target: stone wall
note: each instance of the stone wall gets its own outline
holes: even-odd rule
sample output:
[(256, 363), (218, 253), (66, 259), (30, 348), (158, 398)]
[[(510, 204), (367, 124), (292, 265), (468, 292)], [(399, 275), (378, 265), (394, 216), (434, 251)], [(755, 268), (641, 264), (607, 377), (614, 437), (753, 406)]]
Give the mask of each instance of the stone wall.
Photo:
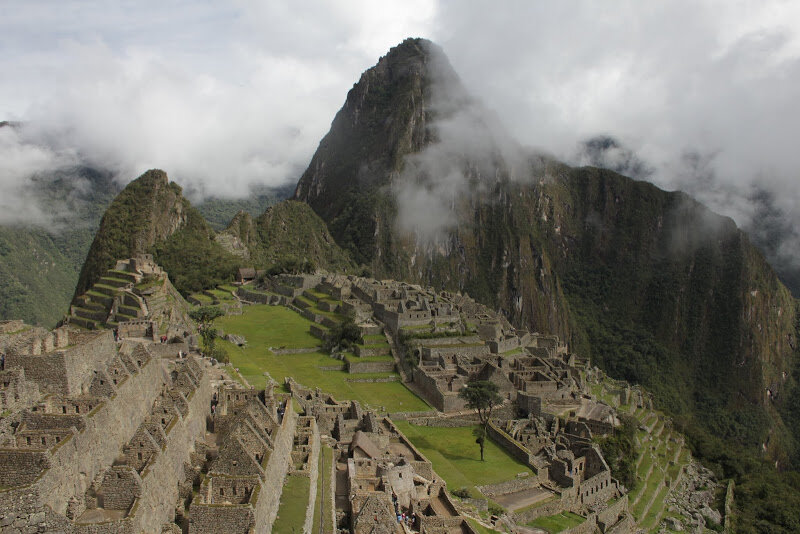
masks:
[(116, 345), (111, 331), (106, 330), (98, 333), (84, 334), (69, 334), (73, 337), (80, 337), (75, 340), (76, 344), (63, 350), (39, 355), (18, 354), (13, 352), (6, 356), (5, 369), (21, 368), (25, 370), (26, 379), (35, 383), (43, 390), (68, 395), (79, 395), (87, 388), (95, 370), (111, 359), (116, 353)]
[(393, 372), (395, 369), (395, 364), (394, 360), (378, 362), (360, 362), (355, 358), (347, 360), (347, 369), (349, 373), (356, 374), (376, 373)]
[(24, 327), (24, 322), (21, 320), (4, 320), (0, 322), (0, 335), (7, 334), (14, 332), (21, 331)]
[(160, 357), (165, 358), (175, 359), (179, 357), (179, 352), (183, 352), (185, 356), (189, 351), (189, 347), (187, 343), (154, 343), (150, 348), (153, 353)]
[(144, 365), (142, 369), (120, 385), (115, 396), (96, 408), (86, 419), (86, 428), (72, 439), (62, 445), (54, 456), (54, 466), (43, 475), (43, 487), (49, 487), (48, 503), (56, 512), (63, 512), (71, 495), (83, 495), (96, 474), (113, 463), (123, 444), (127, 442), (150, 411), (152, 404), (166, 382), (166, 375), (160, 361), (151, 358)]
[(192, 503), (190, 517), (190, 532), (202, 534), (235, 533), (244, 533), (253, 532), (251, 528), (254, 522), (254, 513), (252, 505), (248, 504), (240, 505), (223, 505)]
[(597, 521), (606, 526), (615, 525), (623, 515), (625, 515), (628, 510), (628, 495), (626, 494), (621, 497), (615, 502), (597, 514)]
[[(0, 486), (23, 486), (33, 483), (40, 475), (44, 470), (50, 467), (50, 456), (47, 450), (35, 451), (12, 448), (10, 449), (0, 449), (0, 482)], [(0, 492), (0, 508), (2, 508), (3, 501), (2, 496), (2, 492)]]
[(255, 532), (270, 532), (278, 510), (283, 484), (291, 459), (291, 454), (298, 415), (295, 412), (292, 406), (287, 406), (281, 426), (275, 431), (274, 448), (269, 458), (264, 474), (264, 479), (254, 510)]
[(539, 517), (547, 516), (557, 514), (570, 509), (571, 500), (565, 494), (560, 494), (557, 499), (534, 507), (525, 508), (512, 514), (515, 522), (518, 524), (525, 524)]
[(355, 351), (356, 356), (361, 357), (370, 357), (383, 355), (389, 353), (389, 347), (380, 343), (379, 345), (355, 345)]
[(420, 426), (440, 427), (447, 428), (455, 428), (473, 426), (479, 423), (477, 413), (473, 416), (471, 415), (463, 417), (441, 417), (437, 416), (427, 417), (421, 417), (408, 419), (412, 424)]
[(190, 395), (188, 412), (185, 417), (178, 416), (177, 423), (168, 428), (166, 446), (151, 465), (143, 471), (142, 484), (142, 496), (139, 501), (134, 523), (139, 532), (159, 532), (161, 524), (173, 520), (175, 504), (179, 496), (179, 485), (185, 478), (184, 464), (189, 461), (195, 441), (203, 437), (212, 394), (208, 373), (204, 373), (196, 390)]
[(540, 484), (537, 478), (533, 476), (526, 476), (494, 484), (479, 486), (478, 487), (482, 494), (488, 497), (493, 497), (498, 495), (502, 495), (530, 489), (540, 486)]
[[(0, 491), (0, 524), (12, 524), (24, 528), (33, 528), (44, 520), (45, 514), (48, 527), (67, 532), (73, 527), (63, 516), (71, 497), (82, 497), (92, 482), (100, 472), (113, 463), (123, 444), (127, 442), (147, 415), (155, 399), (166, 380), (165, 372), (157, 358), (146, 361), (140, 370), (122, 383), (114, 395), (93, 409), (85, 419), (85, 428), (46, 451), (17, 451), (17, 453), (49, 458), (49, 468), (40, 473), (32, 483), (23, 477), (11, 482), (18, 487)], [(124, 532), (117, 527), (93, 526), (88, 532)], [(11, 466), (20, 466), (19, 462), (0, 462), (1, 471), (7, 473)]]
[(272, 304), (274, 300), (277, 300), (277, 296), (273, 296), (265, 293), (250, 291), (242, 287), (239, 287), (236, 292), (239, 297), (246, 301), (262, 304)]
[(491, 422), (488, 427), (488, 436), (504, 448), (511, 456), (527, 465), (537, 472), (530, 456), (530, 451), (502, 430)]
[(310, 479), (308, 504), (303, 529), (304, 534), (311, 534), (311, 530), (313, 525), (313, 520), (316, 504), (317, 488), (319, 476), (319, 456), (321, 452), (321, 448), (320, 435), (316, 423), (316, 421), (312, 420), (311, 427), (311, 452), (308, 460), (309, 466), (308, 475)]
[[(20, 491), (41, 495), (39, 505), (47, 505), (57, 513), (64, 513), (71, 496), (82, 496), (97, 474), (113, 463), (120, 450), (146, 416), (166, 377), (159, 361), (152, 359), (147, 361), (140, 371), (121, 384), (116, 394), (94, 409), (85, 419), (86, 425), (83, 430), (44, 452), (49, 458), (49, 466), (31, 486), (23, 486)], [(0, 473), (7, 473), (10, 468), (20, 462), (0, 462)], [(15, 484), (30, 484), (30, 475), (26, 478), (18, 478)], [(4, 509), (3, 492), (0, 492), (0, 510)], [(24, 454), (42, 454), (26, 452)]]
[(0, 411), (5, 411), (14, 412), (32, 404), (40, 397), (40, 394), (38, 385), (25, 379), (25, 371), (21, 368), (0, 371)]

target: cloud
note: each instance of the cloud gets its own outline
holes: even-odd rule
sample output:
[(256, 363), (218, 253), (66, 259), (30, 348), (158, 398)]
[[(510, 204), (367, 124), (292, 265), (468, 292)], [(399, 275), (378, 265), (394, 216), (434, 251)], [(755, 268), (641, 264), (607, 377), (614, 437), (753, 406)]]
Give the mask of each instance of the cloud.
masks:
[(653, 168), (647, 179), (667, 189), (688, 187), (684, 154), (714, 155), (710, 164), (724, 190), (706, 191), (703, 200), (719, 211), (739, 217), (745, 215), (739, 207), (729, 210), (729, 196), (733, 190), (748, 191), (754, 179), (771, 190), (790, 191), (800, 168), (800, 152), (792, 149), (800, 124), (800, 109), (795, 104), (796, 87), (800, 86), (800, 5), (788, 2), (717, 2), (623, 3), (561, 2), (554, 4), (513, 2), (501, 10), (480, 6), (465, 10), (460, 3), (444, 2), (438, 13), (443, 46), (466, 85), (487, 103), (522, 143), (544, 149), (572, 163), (579, 163), (577, 145), (599, 134), (610, 134)]
[[(500, 10), (495, 3), (418, 0), (413, 2), (315, 1), (305, 3), (154, 1), (99, 6), (93, 1), (12, 0), (0, 24), (0, 118), (23, 120), (29, 127), (23, 144), (4, 140), (0, 195), (19, 194), (20, 177), (40, 164), (44, 170), (68, 155), (115, 170), (123, 183), (151, 167), (160, 167), (197, 195), (245, 196), (252, 186), (290, 183), (298, 179), (352, 84), (385, 52), (408, 36), (426, 36), (441, 45), (467, 88), (508, 129), (509, 137), (573, 163), (586, 163), (579, 150), (585, 140), (609, 134), (647, 166), (646, 178), (667, 189), (683, 189), (750, 229), (759, 211), (752, 194), (755, 186), (771, 195), (771, 211), (795, 226), (800, 219), (800, 193), (797, 186), (800, 152), (794, 146), (800, 122), (796, 93), (800, 83), (800, 3), (703, 1), (597, 3), (586, 1), (543, 2), (509, 1)], [(432, 195), (446, 201), (464, 169), (445, 169), (443, 186), (427, 185)], [(611, 167), (625, 164), (626, 153), (605, 153)], [(454, 128), (454, 147), (477, 143)], [(15, 218), (36, 214), (34, 209), (16, 210)], [(705, 162), (700, 170), (692, 160)]]
[(232, 4), (184, 2), (172, 3), (143, 2), (133, 15), (125, 6), (98, 9), (94, 3), (78, 1), (60, 3), (18, 2), (11, 16), (0, 22), (0, 70), (16, 73), (0, 82), (0, 98), (6, 118), (25, 121), (29, 142), (39, 150), (39, 159), (27, 158), (19, 168), (0, 175), (0, 191), (10, 191), (26, 172), (49, 169), (60, 153), (75, 153), (83, 162), (113, 170), (124, 184), (149, 168), (161, 168), (197, 198), (206, 195), (230, 197), (247, 195), (253, 186), (275, 186), (297, 181), (353, 82), (385, 51), (411, 33), (425, 32), (434, 4), (425, 1), (408, 4), (309, 2), (301, 11), (276, 2)]
[(0, 173), (3, 179), (0, 183), (0, 224), (11, 225), (22, 223), (49, 224), (52, 220), (54, 214), (45, 210), (39, 203), (30, 179), (38, 173), (49, 172), (74, 165), (76, 156), (69, 151), (57, 152), (45, 147), (39, 146), (26, 140), (22, 128), (3, 124), (0, 128)]

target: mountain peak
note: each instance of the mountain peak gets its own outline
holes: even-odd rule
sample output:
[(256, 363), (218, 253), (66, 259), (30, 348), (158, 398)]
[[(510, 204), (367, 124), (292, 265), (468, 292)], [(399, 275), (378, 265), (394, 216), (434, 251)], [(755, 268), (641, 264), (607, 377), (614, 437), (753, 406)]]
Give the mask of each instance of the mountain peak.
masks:
[(294, 198), (309, 203), (317, 213), (327, 219), (335, 216), (345, 207), (347, 193), (360, 193), (387, 185), (393, 173), (400, 168), (406, 155), (419, 151), (432, 137), (427, 126), (433, 109), (434, 87), (437, 80), (446, 80), (454, 86), (461, 86), (456, 75), (440, 47), (425, 39), (409, 38), (393, 48), (371, 68), (364, 72), (348, 94), (344, 105), (334, 118), (330, 132), (323, 138), (313, 159), (297, 185)]

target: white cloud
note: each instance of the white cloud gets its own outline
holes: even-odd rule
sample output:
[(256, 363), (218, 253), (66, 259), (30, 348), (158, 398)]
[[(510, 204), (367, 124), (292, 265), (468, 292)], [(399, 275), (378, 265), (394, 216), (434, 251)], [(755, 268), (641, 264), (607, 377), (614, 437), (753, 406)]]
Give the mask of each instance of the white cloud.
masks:
[[(654, 169), (650, 179), (665, 188), (684, 188), (745, 226), (756, 211), (747, 203), (754, 181), (774, 195), (776, 205), (789, 221), (800, 221), (800, 196), (797, 186), (800, 152), (794, 146), (800, 121), (796, 95), (800, 82), (800, 3), (784, 1), (708, 2), (529, 2), (520, 0), (503, 3), (419, 0), (413, 2), (329, 1), (301, 2), (125, 2), (102, 5), (88, 1), (11, 0), (0, 23), (0, 117), (28, 122), (25, 145), (3, 144), (0, 194), (7, 196), (38, 160), (44, 168), (69, 153), (115, 168), (126, 181), (149, 167), (165, 168), (173, 179), (202, 193), (234, 196), (246, 194), (250, 183), (273, 184), (294, 182), (299, 176), (353, 83), (388, 50), (408, 36), (428, 37), (441, 45), (470, 91), (498, 116), (516, 139), (569, 160), (581, 140), (602, 133), (618, 138)], [(687, 152), (709, 157), (715, 181), (709, 187), (684, 166)], [(55, 147), (51, 154), (43, 154), (45, 140)]]

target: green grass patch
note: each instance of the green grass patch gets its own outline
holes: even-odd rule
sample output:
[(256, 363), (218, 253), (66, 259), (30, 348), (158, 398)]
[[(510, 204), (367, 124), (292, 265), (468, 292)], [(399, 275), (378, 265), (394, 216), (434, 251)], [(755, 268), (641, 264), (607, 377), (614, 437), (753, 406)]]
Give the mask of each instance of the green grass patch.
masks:
[(270, 347), (302, 348), (319, 346), (320, 341), (309, 333), (309, 327), (313, 323), (287, 308), (280, 306), (255, 305), (244, 307), (242, 315), (221, 317), (214, 323), (228, 333), (242, 334), (247, 340), (249, 345), (262, 349)]
[(480, 534), (494, 534), (500, 532), (496, 530), (488, 528), (479, 523), (475, 520), (471, 518), (467, 518), (468, 523)]
[(292, 534), (298, 532), (304, 523), (309, 494), (310, 479), (303, 476), (290, 476), (286, 477), (281, 496), (280, 503), (276, 519), (273, 525), (272, 532), (279, 534)]
[(577, 526), (584, 522), (585, 518), (570, 512), (564, 512), (562, 513), (549, 516), (543, 516), (535, 519), (527, 524), (529, 526), (543, 529), (551, 534), (555, 534)]
[[(268, 372), (272, 378), (279, 382), (290, 376), (303, 385), (309, 387), (318, 387), (331, 394), (338, 400), (356, 400), (366, 407), (378, 409), (382, 407), (390, 412), (409, 411), (424, 411), (432, 409), (424, 401), (415, 395), (401, 382), (347, 382), (355, 376), (341, 370), (321, 369), (325, 367), (339, 366), (341, 362), (319, 352), (302, 354), (276, 355), (262, 347), (253, 347), (249, 342), (247, 348), (240, 348), (226, 341), (217, 342), (227, 350), (231, 362), (254, 387), (259, 387), (265, 379), (263, 373)], [(395, 373), (366, 373), (356, 375), (360, 379), (381, 378), (399, 376)], [(227, 332), (237, 333), (234, 329)]]
[(213, 300), (212, 298), (204, 294), (200, 293), (194, 293), (190, 295), (190, 297), (202, 303), (206, 304), (210, 304), (214, 301)]
[(231, 301), (236, 299), (229, 291), (225, 291), (220, 289), (213, 289), (209, 290), (218, 300), (225, 301)]
[(647, 482), (638, 500), (634, 506), (632, 511), (638, 523), (642, 521), (645, 508), (653, 495), (661, 491), (663, 487), (664, 479), (661, 473), (654, 470)]
[[(377, 408), (383, 407), (389, 412), (410, 411), (425, 411), (431, 408), (400, 382), (369, 383), (365, 382), (347, 382), (354, 376), (342, 370), (321, 369), (341, 365), (340, 361), (318, 352), (301, 354), (277, 355), (268, 350), (269, 347), (280, 347), (297, 348), (318, 346), (320, 341), (309, 333), (308, 329), (312, 323), (293, 311), (279, 306), (256, 305), (244, 307), (242, 315), (220, 317), (215, 323), (227, 333), (243, 335), (248, 341), (247, 347), (241, 348), (221, 339), (217, 343), (226, 350), (233, 366), (239, 368), (241, 374), (255, 387), (262, 387), (265, 371), (278, 382), (290, 376), (307, 387), (318, 387), (340, 400), (356, 400), (366, 406)], [(395, 373), (369, 373), (357, 375), (359, 379), (380, 378), (399, 375)]]
[(304, 304), (306, 306), (298, 306), (301, 307), (313, 307), (316, 303), (303, 295), (299, 295), (294, 299), (300, 303)]
[(530, 472), (529, 468), (509, 455), (506, 451), (491, 440), (487, 440), (485, 447), (485, 461), (481, 461), (479, 448), (472, 433), (473, 427), (443, 428), (412, 425), (406, 421), (396, 421), (395, 424), (432, 463), (435, 471), (446, 481), (448, 488), (452, 490), (464, 487), (468, 488), (475, 496), (479, 496), (474, 486), (497, 483), (515, 478), (518, 473)]
[(669, 491), (669, 486), (664, 486), (659, 492), (647, 514), (642, 519), (639, 524), (647, 530), (652, 530), (657, 526), (665, 505), (665, 500)]
[(378, 343), (382, 341), (386, 341), (385, 335), (381, 334), (373, 334), (369, 335), (363, 336), (364, 344), (371, 344)]
[(368, 343), (366, 339), (364, 344), (358, 344), (356, 345), (362, 349), (384, 348), (389, 349), (389, 345), (388, 341), (384, 338), (385, 339), (369, 342)]

